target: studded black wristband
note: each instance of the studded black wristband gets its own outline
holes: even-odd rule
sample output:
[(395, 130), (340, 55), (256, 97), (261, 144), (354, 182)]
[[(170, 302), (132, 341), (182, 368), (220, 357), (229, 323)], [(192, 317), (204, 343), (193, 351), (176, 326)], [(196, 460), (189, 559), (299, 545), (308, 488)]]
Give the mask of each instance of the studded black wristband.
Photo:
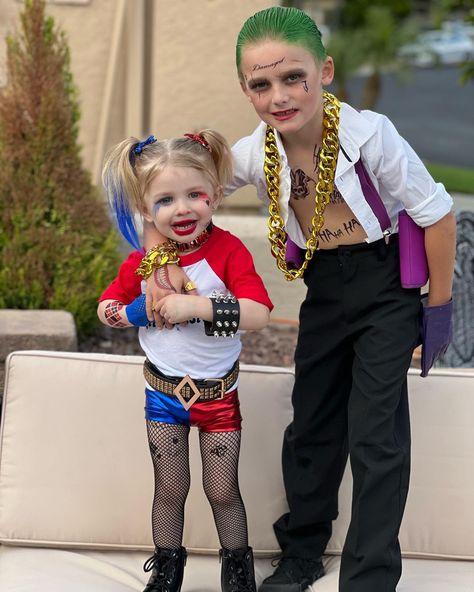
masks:
[(240, 305), (236, 297), (232, 295), (216, 294), (212, 294), (210, 298), (212, 304), (213, 314), (213, 318), (212, 322), (204, 321), (205, 334), (209, 336), (220, 337), (234, 337), (239, 325), (240, 319)]

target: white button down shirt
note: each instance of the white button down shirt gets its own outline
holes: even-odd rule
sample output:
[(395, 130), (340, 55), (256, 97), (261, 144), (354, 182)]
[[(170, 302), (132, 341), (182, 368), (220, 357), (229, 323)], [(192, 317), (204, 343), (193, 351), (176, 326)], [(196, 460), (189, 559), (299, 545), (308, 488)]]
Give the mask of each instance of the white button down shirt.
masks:
[[(354, 165), (361, 158), (370, 177), (381, 197), (392, 223), (392, 233), (398, 230), (397, 217), (404, 208), (419, 226), (425, 227), (433, 224), (450, 212), (454, 202), (441, 183), (435, 183), (418, 156), (406, 141), (401, 137), (392, 123), (386, 116), (370, 111), (357, 111), (345, 103), (341, 103), (339, 134), (340, 144), (335, 180), (338, 190), (361, 224), (367, 236), (367, 243), (382, 239), (383, 233), (378, 220), (364, 197)], [(269, 203), (263, 166), (266, 124), (262, 121), (252, 135), (243, 138), (233, 146), (234, 176), (232, 183), (226, 187), (226, 195), (238, 188), (248, 184), (255, 185), (258, 196), (265, 204)], [(289, 202), (291, 191), (290, 169), (280, 135), (275, 131), (276, 139), (281, 159), (280, 188), (280, 211), (290, 238), (299, 246), (305, 248), (306, 240)]]

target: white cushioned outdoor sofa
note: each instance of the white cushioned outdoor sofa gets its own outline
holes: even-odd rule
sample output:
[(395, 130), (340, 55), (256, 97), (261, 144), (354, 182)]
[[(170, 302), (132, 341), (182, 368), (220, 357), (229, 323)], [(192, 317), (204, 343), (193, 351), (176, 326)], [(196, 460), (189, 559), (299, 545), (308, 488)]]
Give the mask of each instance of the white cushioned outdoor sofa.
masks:
[[(141, 592), (148, 577), (141, 569), (151, 550), (150, 512), (153, 489), (151, 466), (144, 427), (142, 357), (32, 351), (13, 352), (7, 360), (0, 447), (0, 592)], [(411, 487), (401, 534), (404, 562), (399, 592), (474, 592), (474, 370), (437, 370), (424, 380), (415, 369), (409, 373), (413, 452)], [(290, 397), (293, 381), (292, 370), (244, 365), (241, 375), (240, 393), (244, 420), (244, 431), (240, 470), (242, 493), (247, 506), (251, 543), (256, 553), (257, 584), (272, 571), (271, 560), (278, 551), (271, 524), (286, 509), (280, 469), (280, 452), (283, 429), (291, 419)], [(192, 440), (192, 486), (186, 509), (185, 542), (189, 552), (182, 592), (219, 591), (218, 542), (210, 510), (202, 491), (196, 433)], [(324, 562), (328, 574), (311, 588), (318, 592), (337, 592), (339, 556), (349, 518), (351, 482), (348, 470), (340, 494), (340, 513)]]

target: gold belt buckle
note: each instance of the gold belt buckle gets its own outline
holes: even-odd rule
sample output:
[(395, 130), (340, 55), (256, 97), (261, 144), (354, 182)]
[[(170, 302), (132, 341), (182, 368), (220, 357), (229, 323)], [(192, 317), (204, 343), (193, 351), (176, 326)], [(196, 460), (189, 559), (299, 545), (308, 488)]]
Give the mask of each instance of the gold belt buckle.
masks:
[[(189, 410), (192, 405), (198, 400), (201, 395), (201, 393), (196, 385), (192, 379), (189, 375), (185, 375), (178, 385), (173, 389), (173, 393), (181, 403), (185, 410)], [(181, 389), (186, 386), (188, 386), (194, 394), (189, 400), (186, 400), (181, 393)]]
[(224, 398), (225, 392), (225, 383), (224, 379), (214, 378), (211, 378), (207, 379), (202, 379), (206, 382), (219, 382), (220, 384), (220, 395), (213, 400), (221, 400)]

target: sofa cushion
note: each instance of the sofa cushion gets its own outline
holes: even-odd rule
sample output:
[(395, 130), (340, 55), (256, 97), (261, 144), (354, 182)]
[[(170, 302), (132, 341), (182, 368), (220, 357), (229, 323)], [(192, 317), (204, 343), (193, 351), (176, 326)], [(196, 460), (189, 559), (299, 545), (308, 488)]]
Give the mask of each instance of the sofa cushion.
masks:
[[(30, 352), (15, 352), (7, 359), (0, 456), (0, 541), (7, 544), (96, 548), (131, 549), (151, 548), (151, 505), (153, 490), (153, 473), (145, 433), (142, 357), (44, 352)], [(244, 421), (241, 458), (241, 491), (247, 507), (250, 541), (257, 551), (276, 552), (277, 546), (271, 525), (275, 518), (286, 509), (280, 466), (282, 432), (291, 419), (290, 394), (294, 377), (290, 369), (244, 366), (241, 373), (239, 390)], [(186, 505), (185, 546), (200, 550), (218, 549), (219, 545), (211, 512), (201, 487), (200, 458), (196, 430), (191, 430), (192, 488)]]
[[(13, 547), (0, 547), (0, 590), (20, 592), (122, 592), (136, 592), (142, 589), (149, 576), (141, 569), (148, 555), (142, 552), (94, 551)], [(406, 559), (403, 564), (403, 574), (396, 592), (472, 592), (474, 579), (474, 562)], [(182, 592), (216, 592), (220, 590), (220, 565), (216, 556), (190, 554), (186, 563)], [(324, 557), (326, 576), (308, 588), (307, 592), (337, 592), (340, 557)], [(255, 565), (257, 585), (274, 570), (270, 559), (256, 558)]]
[[(409, 492), (400, 535), (403, 556), (469, 559), (474, 560), (474, 369), (433, 369), (427, 378), (420, 378), (420, 370), (410, 369), (408, 379), (411, 420), (412, 448), (412, 466)], [(340, 553), (342, 548), (350, 518), (351, 481), (350, 472), (347, 467), (339, 495), (340, 515), (334, 525), (333, 536), (328, 546), (328, 552)]]
[[(153, 483), (143, 419), (143, 382), (140, 357), (42, 352), (16, 352), (8, 359), (0, 456), (0, 543), (108, 549), (151, 549), (150, 512)], [(434, 370), (423, 380), (414, 369), (409, 376), (413, 447), (411, 486), (401, 534), (402, 550), (406, 556), (474, 559), (474, 430), (474, 370)], [(277, 548), (271, 524), (286, 508), (280, 468), (281, 441), (284, 428), (291, 418), (290, 398), (293, 376), (290, 370), (243, 366), (240, 393), (244, 425), (240, 471), (242, 492), (247, 508), (251, 543), (257, 551), (275, 552)], [(185, 545), (201, 551), (216, 550), (219, 546), (209, 506), (202, 492), (198, 446), (192, 433), (192, 486), (186, 509)], [(327, 551), (335, 553), (341, 552), (350, 513), (351, 479), (347, 470), (340, 492), (340, 513)]]

